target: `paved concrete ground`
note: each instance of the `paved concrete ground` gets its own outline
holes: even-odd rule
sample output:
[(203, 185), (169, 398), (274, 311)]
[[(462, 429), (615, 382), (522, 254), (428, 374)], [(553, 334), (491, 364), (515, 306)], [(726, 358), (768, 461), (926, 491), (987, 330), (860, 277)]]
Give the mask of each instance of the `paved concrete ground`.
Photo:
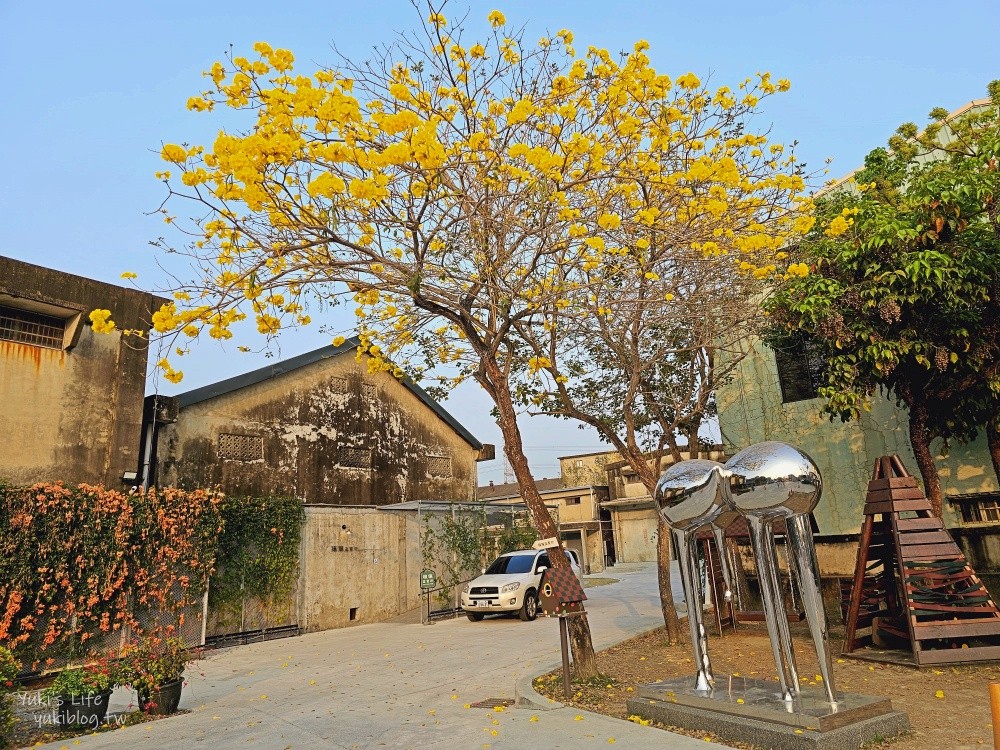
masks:
[[(613, 742), (625, 748), (684, 750), (705, 747), (705, 742), (566, 707), (510, 708), (502, 712), (463, 706), (488, 698), (513, 698), (517, 679), (546, 672), (560, 661), (557, 621), (543, 617), (531, 624), (508, 618), (489, 618), (477, 624), (462, 618), (428, 625), (384, 623), (365, 625), (212, 652), (190, 670), (181, 705), (189, 713), (115, 731), (49, 744), (48, 748), (130, 748), (240, 750), (247, 748), (368, 750), (441, 748), (503, 750), (526, 747), (535, 750), (602, 748)], [(596, 649), (604, 648), (661, 624), (654, 565), (619, 565), (600, 575), (621, 582), (589, 589), (587, 606)], [(130, 694), (119, 689), (112, 701), (112, 712), (127, 705)]]

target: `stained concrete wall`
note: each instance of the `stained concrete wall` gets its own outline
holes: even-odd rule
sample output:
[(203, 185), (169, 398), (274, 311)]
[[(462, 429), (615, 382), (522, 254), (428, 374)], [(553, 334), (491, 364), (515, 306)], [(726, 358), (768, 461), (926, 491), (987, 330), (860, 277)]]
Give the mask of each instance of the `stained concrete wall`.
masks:
[[(404, 385), (387, 373), (368, 374), (365, 362), (357, 362), (351, 350), (179, 409), (177, 422), (162, 427), (158, 447), (159, 484), (187, 487), (219, 486), (229, 494), (295, 496), (307, 503), (330, 503), (344, 505), (383, 505), (413, 500), (437, 499), (472, 500), (476, 485), (476, 449)], [(233, 460), (219, 454), (220, 435), (248, 436), (262, 440), (262, 457), (251, 460)], [(431, 470), (434, 456), (450, 458), (451, 476), (436, 476)], [(347, 456), (358, 451), (371, 451), (371, 469), (357, 468)]]
[(617, 560), (621, 562), (651, 562), (657, 559), (656, 552), (658, 519), (656, 511), (651, 507), (636, 509), (612, 509), (612, 522), (614, 530)]
[(317, 506), (307, 506), (305, 526), (301, 543), (299, 593), (299, 626), (304, 630), (313, 631), (387, 619), (420, 606), (419, 572), (422, 566), (420, 547), (420, 528), (415, 514), (389, 513), (370, 508)]
[[(816, 516), (821, 534), (858, 533), (863, 519), (863, 506), (875, 459), (882, 455), (898, 454), (910, 473), (920, 479), (909, 438), (906, 411), (882, 395), (875, 398), (872, 409), (855, 422), (832, 421), (820, 412), (824, 402), (819, 398), (783, 404), (774, 355), (765, 345), (754, 341), (731, 382), (720, 388), (718, 395), (721, 433), (728, 452), (732, 453), (759, 441), (776, 440), (796, 445), (810, 455), (819, 467), (824, 483), (823, 494)], [(997, 486), (984, 437), (966, 446), (953, 445), (947, 457), (942, 454), (940, 441), (933, 445), (945, 495), (995, 491)], [(945, 521), (948, 526), (958, 525), (959, 518), (955, 510), (945, 501)]]
[(163, 301), (149, 294), (100, 282), (0, 256), (0, 305), (62, 318), (68, 331), (61, 349), (0, 340), (0, 434), (6, 436), (0, 454), (0, 479), (16, 484), (61, 480), (71, 483), (97, 483), (120, 488), (122, 473), (137, 470), (147, 358), (146, 339), (119, 333), (95, 334), (89, 324), (88, 313), (97, 308), (109, 309), (119, 329), (148, 330), (151, 314)]

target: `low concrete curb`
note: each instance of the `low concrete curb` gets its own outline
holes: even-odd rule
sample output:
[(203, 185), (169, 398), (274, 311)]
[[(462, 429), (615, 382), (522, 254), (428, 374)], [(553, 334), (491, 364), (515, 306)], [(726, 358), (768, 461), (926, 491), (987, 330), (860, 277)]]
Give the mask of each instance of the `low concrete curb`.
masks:
[(534, 681), (538, 676), (561, 668), (561, 663), (556, 663), (543, 670), (540, 674), (523, 676), (517, 680), (514, 687), (515, 707), (546, 711), (563, 708), (564, 704), (548, 698), (537, 693), (533, 687)]

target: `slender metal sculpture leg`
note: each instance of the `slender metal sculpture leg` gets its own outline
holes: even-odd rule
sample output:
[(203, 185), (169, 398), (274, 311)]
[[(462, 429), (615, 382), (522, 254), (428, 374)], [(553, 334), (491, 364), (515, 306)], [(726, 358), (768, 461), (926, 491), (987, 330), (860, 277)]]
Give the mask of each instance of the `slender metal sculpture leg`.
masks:
[(724, 600), (727, 603), (732, 601), (732, 580), (728, 563), (724, 537), (724, 530), (718, 526), (712, 525), (712, 530), (716, 546), (719, 556), (721, 573), (725, 583)]
[(800, 686), (786, 611), (778, 577), (778, 559), (774, 540), (773, 521), (766, 522), (769, 532), (765, 536), (765, 543), (768, 549), (768, 554), (771, 565), (772, 590), (775, 597), (775, 610), (781, 642), (781, 646), (786, 667), (786, 674), (789, 680), (793, 694), (798, 695), (800, 691)]
[(798, 581), (807, 620), (818, 658), (820, 669), (828, 699), (833, 704), (837, 703), (829, 641), (828, 624), (822, 600), (820, 575), (809, 518), (807, 514), (798, 514), (786, 519), (791, 563)]
[(702, 621), (703, 614), (699, 587), (697, 578), (698, 574), (694, 553), (694, 546), (685, 531), (673, 529), (672, 534), (677, 557), (679, 563), (683, 590), (688, 612), (687, 616), (692, 646), (696, 663), (696, 680), (695, 689), (699, 691), (708, 691), (712, 689), (712, 673), (706, 648), (705, 633)]
[[(780, 689), (783, 700), (789, 701), (793, 698), (784, 662), (782, 641), (782, 635), (779, 629), (779, 617), (784, 617), (783, 607), (778, 594), (773, 545), (770, 528), (762, 518), (751, 515), (747, 517), (754, 554), (757, 564), (766, 624), (777, 671)], [(784, 627), (787, 631), (787, 620)]]
[(704, 606), (706, 601), (707, 579), (703, 579), (699, 559), (697, 542), (693, 535), (688, 547), (690, 558), (690, 567), (697, 590), (697, 620), (700, 650), (702, 655), (700, 661), (705, 675), (710, 685), (714, 683), (714, 675), (712, 671), (708, 650), (707, 635), (704, 618)]

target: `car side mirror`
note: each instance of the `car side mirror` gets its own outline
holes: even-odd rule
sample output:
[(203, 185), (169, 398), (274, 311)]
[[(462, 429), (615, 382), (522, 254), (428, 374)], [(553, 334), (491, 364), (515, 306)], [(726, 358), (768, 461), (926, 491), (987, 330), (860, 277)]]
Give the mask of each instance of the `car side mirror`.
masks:
[(536, 573), (541, 573), (547, 570), (547, 566), (540, 566), (536, 569)]
[(486, 570), (484, 567), (482, 570), (482, 574), (485, 575), (486, 571)]

